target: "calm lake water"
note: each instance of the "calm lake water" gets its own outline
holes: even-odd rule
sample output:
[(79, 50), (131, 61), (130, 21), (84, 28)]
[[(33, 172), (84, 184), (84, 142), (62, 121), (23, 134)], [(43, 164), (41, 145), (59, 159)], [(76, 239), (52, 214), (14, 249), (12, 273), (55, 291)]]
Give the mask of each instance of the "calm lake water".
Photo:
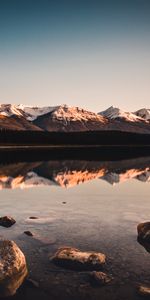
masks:
[[(141, 222), (150, 221), (150, 156), (119, 160), (94, 160), (94, 156), (91, 160), (68, 159), (60, 160), (42, 160), (27, 162), (23, 161), (13, 162), (2, 161), (0, 165), (0, 206), (1, 216), (9, 215), (16, 219), (16, 224), (9, 228), (0, 227), (0, 238), (15, 240), (26, 256), (29, 272), (29, 277), (39, 283), (37, 288), (25, 283), (11, 299), (33, 299), (33, 297), (47, 299), (141, 299), (137, 292), (137, 284), (150, 284), (150, 255), (137, 241), (137, 225)], [(107, 261), (104, 271), (113, 277), (112, 282), (107, 286), (96, 288), (89, 285), (88, 272), (69, 271), (55, 266), (48, 259), (62, 246), (71, 246), (82, 250), (106, 253)], [(33, 237), (25, 235), (24, 230), (33, 232)], [(37, 217), (37, 219), (30, 219), (30, 217)]]

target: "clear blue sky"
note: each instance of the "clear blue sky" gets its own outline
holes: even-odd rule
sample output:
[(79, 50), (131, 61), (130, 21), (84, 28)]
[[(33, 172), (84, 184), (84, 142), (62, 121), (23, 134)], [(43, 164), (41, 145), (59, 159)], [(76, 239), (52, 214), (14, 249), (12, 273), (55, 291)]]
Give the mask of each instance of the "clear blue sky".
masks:
[(150, 0), (98, 0), (20, 0), (0, 0), (0, 103), (20, 103), (34, 105), (48, 105), (65, 104), (83, 107), (93, 111), (99, 111), (113, 105), (126, 110), (133, 110), (143, 107), (150, 107)]

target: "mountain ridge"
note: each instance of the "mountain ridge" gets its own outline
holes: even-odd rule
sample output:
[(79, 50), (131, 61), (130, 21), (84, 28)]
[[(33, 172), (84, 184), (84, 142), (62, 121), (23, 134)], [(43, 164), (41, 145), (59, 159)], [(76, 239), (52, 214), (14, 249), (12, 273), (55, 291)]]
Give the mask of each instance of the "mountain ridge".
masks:
[(118, 108), (112, 106), (104, 111), (97, 113), (92, 112), (78, 107), (73, 107), (63, 104), (64, 105), (50, 106), (41, 107), (35, 106), (25, 106), (21, 104), (17, 105), (7, 104), (0, 104), (0, 129), (19, 130), (42, 131), (57, 132), (71, 132), (75, 131), (79, 132), (82, 131), (117, 130), (128, 132), (145, 133), (150, 133), (150, 109), (145, 109), (147, 108), (140, 109), (135, 112), (126, 112)]
[(150, 110), (145, 108), (139, 110), (135, 112), (128, 112), (124, 111), (119, 108), (112, 106), (109, 107), (109, 108), (105, 110), (98, 113), (98, 114), (103, 116), (107, 118), (112, 120), (117, 119), (123, 119), (130, 122), (148, 122), (148, 121), (150, 118)]

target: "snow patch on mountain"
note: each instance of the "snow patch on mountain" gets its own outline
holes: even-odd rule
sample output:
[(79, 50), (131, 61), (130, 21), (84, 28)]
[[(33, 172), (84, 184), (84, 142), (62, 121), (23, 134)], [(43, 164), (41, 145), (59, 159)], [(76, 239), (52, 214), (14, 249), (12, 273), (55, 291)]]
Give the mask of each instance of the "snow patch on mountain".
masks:
[(146, 120), (146, 121), (150, 121), (150, 109), (142, 108), (144, 109), (141, 109), (135, 112), (134, 114), (137, 115), (137, 116), (142, 118)]
[(134, 114), (134, 113), (129, 112), (125, 112), (122, 110), (118, 108), (112, 106), (110, 107), (104, 111), (103, 111), (99, 113), (98, 114), (103, 116), (109, 119), (119, 119), (117, 118), (123, 119), (130, 122), (138, 122), (143, 121), (143, 118)]
[(57, 109), (57, 105), (56, 107), (37, 107), (25, 106), (21, 104), (17, 106), (17, 109), (21, 110), (24, 114), (27, 120), (32, 121), (33, 121), (38, 118), (38, 117), (49, 113), (55, 111), (53, 110)]
[(65, 105), (63, 105), (58, 107), (53, 111), (52, 116), (58, 120), (65, 121), (66, 121), (66, 124), (69, 121), (82, 121), (97, 120), (99, 119), (102, 123), (106, 122), (104, 117), (92, 112), (88, 111), (85, 110), (78, 107), (72, 107)]
[(22, 116), (22, 112), (17, 108), (17, 106), (9, 104), (0, 104), (0, 115), (7, 116), (5, 117), (10, 117), (14, 115), (20, 116), (20, 117)]
[(42, 115), (48, 114), (56, 109), (57, 109), (57, 105), (56, 107), (39, 107), (25, 106), (21, 104), (19, 105), (4, 104), (0, 104), (0, 115), (2, 115), (8, 117), (14, 116), (23, 117), (29, 121), (33, 121), (38, 117)]

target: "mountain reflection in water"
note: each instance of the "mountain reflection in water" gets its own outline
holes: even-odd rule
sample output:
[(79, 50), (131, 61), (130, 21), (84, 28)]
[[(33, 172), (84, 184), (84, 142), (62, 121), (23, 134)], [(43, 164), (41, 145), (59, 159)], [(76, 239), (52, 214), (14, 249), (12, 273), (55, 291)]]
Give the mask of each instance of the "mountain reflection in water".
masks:
[(66, 160), (53, 160), (43, 161), (25, 162), (23, 161), (15, 163), (9, 163), (5, 162), (0, 164), (0, 189), (28, 188), (37, 186), (56, 185), (67, 188), (72, 187), (90, 180), (98, 179), (102, 179), (106, 181), (111, 184), (121, 183), (127, 180), (131, 179), (135, 179), (139, 180), (143, 182), (150, 182), (150, 157), (140, 157), (138, 158), (134, 158), (114, 161), (110, 159), (109, 161), (95, 160)]

